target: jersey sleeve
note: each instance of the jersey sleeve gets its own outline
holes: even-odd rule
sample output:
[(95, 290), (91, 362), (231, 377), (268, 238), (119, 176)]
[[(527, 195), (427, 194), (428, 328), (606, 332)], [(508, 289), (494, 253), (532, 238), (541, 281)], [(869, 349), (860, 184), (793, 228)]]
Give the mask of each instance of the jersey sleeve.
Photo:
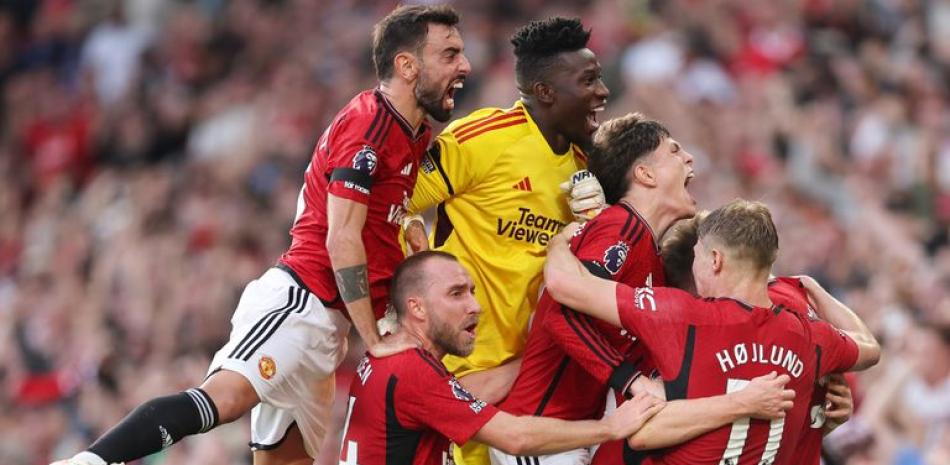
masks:
[(539, 305), (544, 307), (545, 311), (542, 317), (543, 330), (548, 332), (559, 347), (593, 377), (601, 383), (612, 387), (618, 392), (624, 392), (629, 383), (637, 372), (637, 367), (625, 359), (623, 355), (616, 350), (603, 333), (601, 327), (591, 318), (557, 303), (545, 292)]
[(412, 417), (414, 421), (426, 425), (460, 445), (472, 438), (499, 410), (495, 407), (478, 399), (462, 387), (455, 377), (447, 373), (441, 376), (434, 371), (424, 368), (419, 371), (421, 379), (407, 381), (414, 387), (403, 398), (407, 406), (406, 413)]
[[(589, 317), (557, 303), (546, 294), (539, 305), (545, 305), (547, 310), (542, 319), (543, 327), (564, 351), (593, 377), (600, 382), (608, 385), (618, 392), (625, 392), (627, 386), (637, 372), (637, 368), (615, 349), (603, 333), (602, 326)], [(618, 239), (619, 226), (615, 218), (603, 215), (587, 223), (584, 232), (572, 239), (572, 247), (576, 256), (592, 274), (605, 279), (613, 279), (624, 264), (630, 244)]]
[(671, 288), (631, 287), (621, 283), (617, 285), (616, 296), (619, 317), (622, 327), (641, 340), (649, 347), (664, 348), (671, 339), (670, 334), (680, 333), (676, 330), (688, 327), (690, 323), (686, 311), (689, 305), (702, 305), (702, 301), (694, 298), (686, 292)]
[(828, 323), (820, 320), (814, 320), (810, 322), (813, 340), (817, 345), (821, 353), (819, 361), (819, 377), (831, 373), (836, 373), (846, 371), (853, 367), (857, 361), (858, 355), (858, 348), (853, 339)]
[(445, 201), (458, 193), (463, 192), (471, 185), (476, 176), (476, 167), (472, 164), (473, 160), (465, 154), (463, 149), (451, 133), (447, 129), (433, 143), (423, 158), (421, 163), (412, 197), (409, 206), (409, 212), (414, 213), (420, 213)]
[(368, 203), (372, 185), (379, 167), (379, 153), (382, 141), (373, 142), (376, 127), (384, 123), (386, 119), (378, 112), (375, 119), (372, 115), (352, 114), (347, 118), (338, 121), (320, 144), (326, 144), (327, 162), (324, 174), (329, 181), (328, 192), (336, 196), (364, 204)]

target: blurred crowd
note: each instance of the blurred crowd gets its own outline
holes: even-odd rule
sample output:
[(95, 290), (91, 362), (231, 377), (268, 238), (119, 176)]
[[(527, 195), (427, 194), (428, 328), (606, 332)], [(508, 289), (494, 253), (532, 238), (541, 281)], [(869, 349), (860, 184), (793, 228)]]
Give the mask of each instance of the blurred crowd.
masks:
[[(227, 339), (230, 315), (244, 284), (272, 265), (287, 245), (297, 195), (314, 142), (335, 112), (358, 91), (375, 85), (368, 45), (373, 24), (394, 7), (395, 2), (367, 0), (4, 0), (0, 6), (0, 346), (0, 464), (37, 465), (75, 453), (145, 399), (193, 386), (202, 379), (211, 356)], [(778, 274), (810, 274), (859, 312), (881, 339), (886, 353), (879, 367), (852, 380), (858, 407), (854, 419), (827, 438), (828, 464), (939, 465), (950, 461), (950, 1), (872, 0), (564, 0), (460, 0), (453, 3), (463, 16), (462, 31), (473, 72), (457, 99), (456, 116), (481, 106), (508, 107), (517, 97), (509, 35), (526, 21), (556, 14), (579, 16), (593, 31), (591, 47), (598, 54), (612, 93), (605, 118), (637, 110), (662, 121), (696, 158), (697, 177), (690, 188), (702, 207), (711, 209), (737, 196), (764, 201), (771, 207), (781, 234)], [(142, 461), (149, 464), (249, 464), (248, 424), (238, 422)], [(331, 434), (318, 464), (335, 464), (338, 438)], [(344, 392), (358, 346), (337, 382)]]

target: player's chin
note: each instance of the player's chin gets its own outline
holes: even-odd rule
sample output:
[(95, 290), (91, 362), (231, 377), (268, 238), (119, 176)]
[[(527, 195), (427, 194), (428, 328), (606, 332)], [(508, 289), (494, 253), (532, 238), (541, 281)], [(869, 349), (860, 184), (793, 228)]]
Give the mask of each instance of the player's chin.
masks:
[(474, 349), (474, 336), (470, 339), (463, 335), (450, 350), (447, 351), (449, 354), (460, 357), (466, 357), (472, 353)]

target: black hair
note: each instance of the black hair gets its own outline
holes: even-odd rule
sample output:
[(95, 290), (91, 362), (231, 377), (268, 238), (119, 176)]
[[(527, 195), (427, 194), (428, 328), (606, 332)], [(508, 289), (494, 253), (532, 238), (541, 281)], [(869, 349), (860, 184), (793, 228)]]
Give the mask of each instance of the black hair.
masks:
[(446, 5), (427, 6), (423, 5), (414, 5), (410, 6), (400, 6), (384, 18), (374, 27), (372, 52), (374, 65), (377, 77), (380, 81), (392, 78), (394, 71), (393, 58), (399, 53), (409, 50), (416, 52), (422, 47), (428, 32), (429, 24), (441, 24), (447, 26), (456, 26), (460, 20), (458, 13), (451, 7)]
[(557, 63), (558, 54), (575, 51), (586, 48), (590, 35), (590, 30), (585, 30), (582, 24), (578, 18), (553, 17), (544, 20), (534, 21), (521, 28), (513, 35), (511, 39), (516, 57), (515, 69), (517, 82), (520, 89), (528, 89), (535, 83), (543, 80), (553, 65)]

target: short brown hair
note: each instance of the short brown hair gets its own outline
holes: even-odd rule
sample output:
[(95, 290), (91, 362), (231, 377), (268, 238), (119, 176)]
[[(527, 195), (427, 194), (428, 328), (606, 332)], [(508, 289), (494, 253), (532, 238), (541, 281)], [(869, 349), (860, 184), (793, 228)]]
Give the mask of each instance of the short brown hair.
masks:
[(756, 267), (757, 271), (770, 270), (778, 254), (778, 235), (768, 207), (760, 202), (737, 199), (713, 211), (699, 223), (697, 233), (700, 240), (712, 240), (729, 249), (737, 258), (747, 261)]
[(615, 204), (626, 194), (631, 181), (628, 175), (630, 168), (642, 157), (651, 153), (658, 148), (663, 139), (670, 137), (669, 131), (659, 122), (648, 119), (640, 113), (630, 113), (626, 115), (603, 122), (594, 135), (592, 147), (589, 154), (588, 167), (602, 185), (607, 204)]
[(406, 301), (410, 294), (421, 293), (423, 288), (428, 284), (431, 278), (424, 271), (424, 266), (428, 261), (438, 258), (456, 262), (458, 261), (456, 257), (450, 253), (434, 250), (426, 250), (414, 254), (408, 257), (396, 267), (390, 285), (390, 302), (395, 310), (398, 319), (402, 318), (406, 310)]
[(694, 258), (694, 247), (698, 239), (698, 224), (710, 213), (704, 210), (697, 213), (694, 217), (680, 220), (671, 226), (662, 239), (661, 250), (666, 280), (671, 286), (686, 290), (694, 289), (694, 281), (692, 273), (692, 266)]
[(427, 6), (423, 5), (399, 6), (374, 26), (372, 52), (374, 65), (377, 77), (380, 81), (392, 78), (394, 71), (393, 60), (398, 53), (405, 51), (412, 51), (416, 54), (424, 44), (428, 31), (429, 24), (441, 24), (447, 26), (456, 26), (460, 20), (458, 13), (451, 7), (446, 5)]

